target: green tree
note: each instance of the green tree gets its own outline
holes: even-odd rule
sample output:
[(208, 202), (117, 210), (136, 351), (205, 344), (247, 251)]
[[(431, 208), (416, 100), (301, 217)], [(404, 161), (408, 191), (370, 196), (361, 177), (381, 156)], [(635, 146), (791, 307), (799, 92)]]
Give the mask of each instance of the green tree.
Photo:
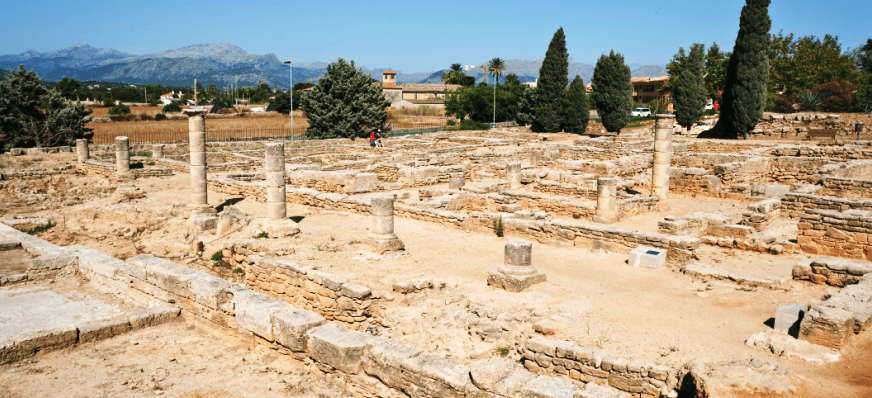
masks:
[(538, 102), (538, 89), (524, 85), (525, 89), (520, 97), (518, 105), (518, 113), (515, 120), (519, 125), (526, 126), (530, 125), (534, 122), (535, 118), (536, 105)]
[(33, 71), (26, 71), (22, 64), (17, 72), (13, 72), (0, 83), (0, 145), (6, 149), (14, 147), (44, 147), (73, 145), (75, 140), (92, 136), (85, 126), (91, 120), (89, 111), (80, 103), (65, 102), (60, 92), (53, 89), (46, 89), (42, 81)]
[(872, 39), (868, 39), (864, 46), (860, 47), (858, 56), (859, 60), (859, 64), (862, 72), (869, 74), (872, 74)]
[(806, 92), (826, 82), (839, 81), (851, 84), (857, 84), (860, 80), (860, 72), (855, 57), (849, 52), (843, 52), (837, 36), (825, 35), (822, 40), (813, 36), (809, 36), (795, 39), (793, 34), (785, 36), (780, 32), (771, 36), (769, 55), (769, 84), (775, 90), (781, 91), (788, 95), (794, 95)]
[(568, 81), (568, 71), (569, 63), (564, 32), (561, 26), (553, 36), (539, 72), (537, 103), (536, 108), (536, 116), (532, 128), (535, 132), (559, 132), (563, 129), (564, 113), (563, 109)]
[(853, 111), (863, 113), (868, 113), (872, 112), (872, 85), (868, 85), (858, 90), (854, 95), (854, 99), (852, 103), (852, 107)]
[(510, 74), (505, 77), (504, 83), (494, 87), (483, 84), (470, 87), (462, 87), (448, 95), (445, 105), (446, 116), (454, 115), (461, 119), (468, 117), (473, 121), (490, 123), (493, 118), (494, 106), (494, 88), (496, 89), (496, 101), (497, 105), (495, 118), (497, 122), (516, 120), (518, 116), (520, 102), (527, 87), (521, 83), (515, 74)]
[(116, 116), (129, 115), (131, 112), (130, 108), (127, 105), (121, 104), (116, 105), (116, 106), (109, 110), (108, 114), (111, 116)]
[(624, 62), (624, 56), (611, 51), (609, 55), (602, 55), (595, 66), (592, 81), (592, 97), (595, 102), (604, 127), (610, 132), (617, 132), (626, 125), (633, 105), (632, 96), (631, 69)]
[(488, 62), (488, 68), (489, 72), (495, 79), (495, 84), (499, 84), (499, 78), (504, 71), (506, 66), (504, 61), (501, 58), (497, 57)]
[(681, 67), (682, 70), (678, 80), (678, 84), (675, 91), (674, 100), (676, 108), (676, 122), (689, 130), (691, 126), (697, 122), (704, 112), (708, 96), (703, 76), (704, 72), (703, 59), (703, 46), (700, 44), (694, 44), (689, 55), (683, 61)]
[(683, 47), (680, 47), (678, 53), (674, 54), (673, 57), (666, 66), (667, 73), (669, 78), (665, 84), (660, 89), (660, 93), (675, 92), (678, 85), (678, 79), (682, 70), (682, 65), (687, 56), (687, 55)]
[(708, 98), (720, 101), (720, 93), (723, 92), (725, 86), (727, 65), (730, 54), (721, 51), (717, 43), (713, 43), (706, 54), (705, 65), (705, 86), (708, 93)]
[(209, 96), (213, 97), (217, 95), (218, 94), (218, 90), (215, 84), (210, 84), (207, 89), (206, 92)]
[(721, 109), (721, 116), (711, 135), (721, 138), (735, 139), (740, 135), (746, 136), (759, 122), (766, 104), (769, 63), (768, 57), (770, 40), (769, 35), (771, 20), (768, 14), (769, 0), (747, 0), (747, 4), (743, 7), (740, 18), (740, 26), (734, 49), (729, 61), (726, 78), (726, 82)]
[(180, 106), (178, 101), (173, 101), (163, 107), (162, 110), (164, 113), (181, 112), (181, 106)]
[(585, 131), (590, 118), (590, 108), (585, 85), (582, 78), (577, 74), (568, 88), (566, 95), (566, 102), (564, 108), (565, 115), (564, 126), (566, 132), (574, 134), (583, 134)]
[(306, 82), (301, 82), (295, 83), (293, 87), (293, 91), (300, 91), (316, 86), (310, 81)]
[(54, 86), (55, 90), (59, 91), (64, 98), (71, 99), (75, 94), (76, 90), (82, 87), (81, 86), (80, 82), (74, 79), (70, 79), (65, 76), (62, 80), (57, 82)]
[(300, 107), (306, 112), (309, 123), (306, 134), (314, 137), (325, 138), (343, 137), (348, 138), (365, 137), (371, 129), (378, 129), (387, 132), (385, 109), (390, 106), (390, 102), (385, 99), (379, 86), (371, 84), (372, 78), (360, 70), (356, 70), (353, 61), (349, 63), (341, 58), (337, 61), (328, 65), (326, 73), (312, 91), (302, 97)]

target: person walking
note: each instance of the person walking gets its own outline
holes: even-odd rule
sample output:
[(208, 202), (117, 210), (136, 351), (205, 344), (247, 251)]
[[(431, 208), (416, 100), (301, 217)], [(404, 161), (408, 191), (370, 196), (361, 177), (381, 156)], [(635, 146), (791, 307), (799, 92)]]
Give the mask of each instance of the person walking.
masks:
[(379, 128), (376, 132), (376, 147), (383, 147), (383, 146), (381, 141), (383, 137), (380, 129)]
[(370, 147), (373, 147), (373, 149), (376, 145), (376, 130), (372, 130), (370, 134), (370, 140), (369, 138)]

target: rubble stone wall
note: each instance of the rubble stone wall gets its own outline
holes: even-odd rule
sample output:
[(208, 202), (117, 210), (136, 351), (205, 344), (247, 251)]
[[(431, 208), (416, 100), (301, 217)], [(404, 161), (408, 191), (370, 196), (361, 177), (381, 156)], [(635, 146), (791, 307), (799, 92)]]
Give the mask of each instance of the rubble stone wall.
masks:
[[(102, 175), (108, 177), (114, 176), (116, 172), (114, 163), (103, 163), (93, 160), (89, 160), (82, 164), (77, 164), (76, 167), (77, 167), (88, 175)], [(134, 176), (139, 177), (173, 176), (173, 170), (169, 168), (148, 167), (146, 168), (131, 168), (130, 170)]]
[(10, 170), (4, 170), (0, 175), (0, 180), (25, 179), (38, 179), (44, 176), (68, 174), (71, 174), (77, 171), (76, 165), (65, 165), (63, 166), (57, 167), (50, 170), (46, 169), (32, 169)]
[(804, 252), (812, 254), (820, 254), (829, 256), (872, 261), (872, 241), (868, 238), (872, 237), (872, 216), (869, 211), (862, 211), (850, 210), (843, 212), (830, 210), (808, 209), (800, 215), (800, 220), (798, 224), (797, 241)]
[(784, 214), (792, 218), (800, 218), (802, 214), (811, 212), (816, 209), (839, 211), (853, 210), (872, 210), (872, 199), (852, 199), (796, 193), (787, 193), (782, 199), (781, 208)]

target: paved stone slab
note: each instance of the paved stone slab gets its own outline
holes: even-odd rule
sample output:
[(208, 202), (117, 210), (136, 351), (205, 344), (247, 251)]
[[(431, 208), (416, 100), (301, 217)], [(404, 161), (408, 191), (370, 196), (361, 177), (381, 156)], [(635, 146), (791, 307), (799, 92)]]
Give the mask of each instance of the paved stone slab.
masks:
[(522, 396), (534, 398), (573, 398), (575, 393), (580, 389), (573, 384), (562, 379), (544, 376), (540, 376), (527, 383), (520, 389), (519, 394)]
[(806, 304), (800, 303), (801, 304), (796, 304), (779, 307), (776, 311), (774, 329), (788, 331), (794, 330), (798, 331), (799, 323), (804, 316), (807, 309)]
[(327, 322), (323, 317), (311, 311), (301, 310), (289, 305), (285, 306), (278, 306), (271, 314), (272, 331), (275, 341), (285, 347), (293, 351), (302, 352), (306, 352), (308, 337), (306, 333), (310, 330)]

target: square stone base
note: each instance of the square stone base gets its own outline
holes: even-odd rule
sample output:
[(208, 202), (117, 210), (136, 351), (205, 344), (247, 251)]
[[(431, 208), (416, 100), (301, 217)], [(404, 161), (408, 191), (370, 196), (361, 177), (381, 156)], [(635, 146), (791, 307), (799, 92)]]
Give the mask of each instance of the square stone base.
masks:
[(547, 281), (546, 280), (546, 275), (538, 271), (532, 274), (519, 276), (506, 274), (499, 271), (490, 271), (487, 280), (489, 285), (512, 292), (520, 292), (535, 284)]
[(274, 239), (283, 238), (301, 233), (297, 223), (289, 219), (277, 219), (263, 218), (252, 221), (251, 224), (257, 233), (262, 232), (266, 232), (269, 236), (269, 238)]
[(394, 234), (384, 235), (372, 234), (362, 242), (370, 247), (368, 248), (372, 251), (378, 254), (383, 254), (386, 252), (395, 252), (404, 250), (404, 243)]
[(644, 246), (640, 246), (630, 252), (628, 258), (628, 264), (631, 266), (638, 267), (651, 270), (655, 270), (663, 267), (666, 263), (667, 250)]
[(216, 215), (213, 214), (195, 213), (188, 219), (188, 223), (204, 231), (215, 231), (217, 228), (218, 219)]

